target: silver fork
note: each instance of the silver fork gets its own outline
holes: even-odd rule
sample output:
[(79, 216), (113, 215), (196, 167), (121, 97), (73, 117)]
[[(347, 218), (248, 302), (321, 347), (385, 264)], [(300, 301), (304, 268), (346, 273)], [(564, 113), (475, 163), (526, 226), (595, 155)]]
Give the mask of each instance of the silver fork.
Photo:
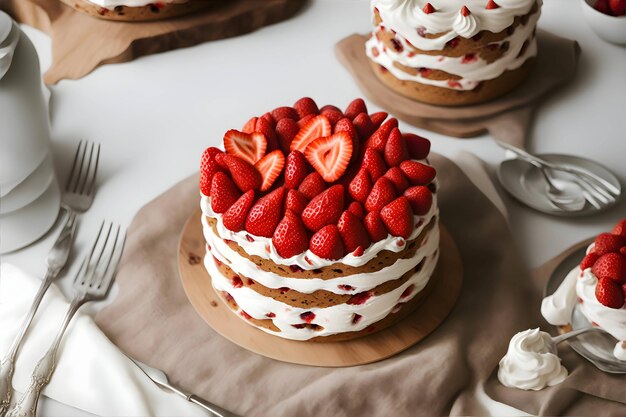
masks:
[(81, 140), (76, 150), (72, 167), (66, 185), (62, 200), (64, 205), (71, 210), (82, 213), (89, 209), (94, 199), (96, 179), (98, 167), (100, 151), (100, 144)]
[(63, 207), (67, 214), (63, 229), (48, 256), (48, 269), (27, 315), (9, 351), (0, 362), (0, 417), (4, 415), (11, 400), (11, 381), (14, 370), (16, 356), (25, 335), (36, 313), (40, 303), (51, 284), (57, 278), (67, 261), (71, 249), (76, 223), (76, 214), (86, 212), (91, 205), (94, 198), (100, 151), (100, 145), (89, 141), (80, 141), (76, 150), (72, 166), (62, 198)]
[(8, 413), (6, 417), (35, 417), (37, 406), (42, 390), (50, 382), (56, 363), (57, 350), (68, 326), (78, 309), (87, 302), (100, 300), (106, 297), (114, 278), (123, 249), (125, 238), (125, 232), (121, 230), (120, 226), (103, 222), (91, 249), (84, 259), (74, 281), (73, 285), (75, 294), (60, 328), (52, 344), (47, 352), (36, 365), (28, 389)]

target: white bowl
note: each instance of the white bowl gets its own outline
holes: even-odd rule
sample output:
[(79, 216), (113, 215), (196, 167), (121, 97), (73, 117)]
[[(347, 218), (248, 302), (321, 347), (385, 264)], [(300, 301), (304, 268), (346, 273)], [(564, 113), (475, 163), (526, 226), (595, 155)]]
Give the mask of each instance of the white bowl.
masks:
[(612, 43), (626, 45), (626, 16), (611, 16), (600, 12), (592, 7), (596, 0), (581, 0), (581, 5), (584, 17), (596, 34), (605, 40)]
[(0, 216), (0, 254), (7, 253), (24, 247), (34, 242), (44, 235), (54, 224), (59, 214), (61, 199), (61, 193), (57, 182), (54, 177), (47, 190), (34, 201), (21, 209)]
[(42, 163), (24, 180), (6, 194), (0, 193), (0, 216), (19, 209), (31, 203), (47, 190), (55, 176), (53, 159), (51, 153), (48, 153)]

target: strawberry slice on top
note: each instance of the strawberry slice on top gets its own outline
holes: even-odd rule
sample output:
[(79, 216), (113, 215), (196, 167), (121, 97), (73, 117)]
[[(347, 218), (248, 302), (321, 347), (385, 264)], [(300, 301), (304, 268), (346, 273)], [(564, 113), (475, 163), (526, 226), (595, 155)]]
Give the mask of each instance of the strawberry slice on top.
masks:
[(266, 191), (271, 187), (282, 172), (285, 164), (285, 157), (281, 150), (274, 150), (266, 155), (258, 161), (254, 166), (261, 174), (262, 178), (262, 183), (260, 189), (262, 191)]
[(333, 182), (339, 179), (345, 172), (352, 156), (353, 151), (352, 138), (347, 132), (338, 132), (333, 135), (316, 139), (309, 144), (305, 151), (305, 156), (309, 162), (322, 177), (327, 182)]
[(237, 156), (253, 165), (264, 156), (267, 149), (267, 141), (264, 135), (259, 132), (246, 133), (231, 129), (223, 137), (224, 147), (227, 153)]
[(324, 115), (318, 115), (311, 118), (300, 130), (291, 143), (290, 148), (291, 151), (297, 150), (304, 153), (305, 150), (309, 144), (317, 138), (329, 136), (332, 132), (330, 121)]

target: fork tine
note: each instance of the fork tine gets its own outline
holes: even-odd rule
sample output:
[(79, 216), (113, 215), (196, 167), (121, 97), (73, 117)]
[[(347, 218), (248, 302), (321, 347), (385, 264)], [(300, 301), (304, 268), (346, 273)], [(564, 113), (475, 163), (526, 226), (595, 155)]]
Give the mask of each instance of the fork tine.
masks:
[(124, 244), (125, 240), (125, 234), (120, 237), (121, 231), (121, 227), (118, 225), (116, 229), (115, 236), (106, 265), (100, 277), (99, 282), (94, 284), (95, 288), (100, 289), (107, 289), (115, 273)]
[(86, 192), (84, 192), (88, 195), (92, 195), (95, 189), (95, 185), (97, 176), (99, 160), (100, 150), (100, 145), (101, 144), (97, 143), (95, 163), (92, 172), (91, 179), (88, 186), (87, 185)]
[(94, 146), (93, 142), (88, 141), (88, 150), (89, 148), (88, 155), (87, 164), (79, 179), (79, 183), (76, 191), (80, 194), (84, 194), (85, 190), (88, 180), (93, 156)]
[[(68, 176), (66, 186), (66, 191), (70, 191), (71, 189), (71, 185), (73, 181), (76, 170), (77, 164), (79, 160), (79, 157), (81, 150), (83, 146), (83, 141), (81, 140), (76, 150), (71, 170)], [(82, 160), (81, 156), (80, 160)]]
[(83, 168), (87, 152), (88, 142), (81, 140), (82, 145), (82, 151), (79, 163), (78, 164), (78, 170), (74, 174), (75, 181), (71, 191), (72, 192), (76, 193), (81, 179), (82, 175)]
[(99, 240), (99, 252), (96, 258), (91, 260), (89, 265), (90, 269), (89, 280), (85, 282), (88, 286), (92, 286), (94, 278), (97, 278), (99, 269), (98, 267), (102, 258), (103, 254), (105, 253), (113, 225), (112, 223), (108, 223), (107, 226), (104, 226), (106, 230), (106, 235)]
[(90, 268), (88, 267), (91, 265), (91, 261), (96, 248), (100, 239), (105, 223), (103, 220), (99, 229), (98, 233), (89, 253), (86, 255), (85, 260), (86, 264), (86, 268), (83, 274), (83, 279), (82, 283), (85, 283), (89, 277)]

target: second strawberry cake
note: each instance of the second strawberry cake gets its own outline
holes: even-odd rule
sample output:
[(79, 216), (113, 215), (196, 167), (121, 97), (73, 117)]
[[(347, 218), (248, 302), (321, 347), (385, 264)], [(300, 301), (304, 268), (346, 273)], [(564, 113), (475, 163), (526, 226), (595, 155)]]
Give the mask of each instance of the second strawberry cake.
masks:
[(330, 104), (320, 109), (311, 98), (302, 98), (291, 107), (281, 107), (248, 121), (242, 130), (229, 130), (224, 136), (224, 151), (211, 147), (202, 155), (200, 184), (203, 232), (208, 246), (204, 262), (216, 291), (234, 312), (249, 324), (274, 335), (293, 340), (333, 341), (351, 339), (384, 329), (412, 312), (428, 296), (439, 253), (439, 238), (436, 170), (427, 163), (431, 142), (416, 135), (400, 133), (396, 119), (382, 112), (369, 114), (362, 99), (355, 100), (343, 111)]

